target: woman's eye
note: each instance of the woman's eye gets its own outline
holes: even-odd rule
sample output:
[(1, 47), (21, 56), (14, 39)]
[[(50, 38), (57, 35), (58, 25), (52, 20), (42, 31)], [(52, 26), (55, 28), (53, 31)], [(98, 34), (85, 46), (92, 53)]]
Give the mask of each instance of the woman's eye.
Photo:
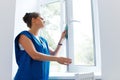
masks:
[(43, 20), (45, 19), (41, 18), (39, 19)]

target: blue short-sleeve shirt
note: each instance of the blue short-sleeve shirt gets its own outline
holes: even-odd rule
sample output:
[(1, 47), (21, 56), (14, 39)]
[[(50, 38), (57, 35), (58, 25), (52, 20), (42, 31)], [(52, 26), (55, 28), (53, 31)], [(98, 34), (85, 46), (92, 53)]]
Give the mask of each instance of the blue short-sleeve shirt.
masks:
[(40, 37), (39, 39), (41, 40), (39, 42), (34, 35), (27, 31), (22, 31), (15, 39), (15, 49), (16, 61), (18, 65), (18, 69), (16, 74), (14, 80), (48, 80), (49, 76), (49, 61), (41, 61), (33, 60), (28, 54), (25, 50), (21, 50), (19, 46), (19, 39), (20, 35), (24, 35), (30, 39), (33, 43), (36, 50), (41, 53), (45, 54), (50, 55), (50, 54), (47, 42), (44, 38)]

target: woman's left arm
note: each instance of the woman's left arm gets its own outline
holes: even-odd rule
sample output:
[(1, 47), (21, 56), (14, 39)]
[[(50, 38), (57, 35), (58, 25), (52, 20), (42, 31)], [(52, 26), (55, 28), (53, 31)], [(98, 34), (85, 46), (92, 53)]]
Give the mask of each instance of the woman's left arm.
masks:
[(63, 31), (61, 35), (61, 37), (55, 50), (54, 51), (50, 49), (48, 50), (50, 50), (50, 54), (55, 56), (55, 54), (56, 56), (59, 51), (62, 45), (63, 40), (65, 39), (66, 31)]

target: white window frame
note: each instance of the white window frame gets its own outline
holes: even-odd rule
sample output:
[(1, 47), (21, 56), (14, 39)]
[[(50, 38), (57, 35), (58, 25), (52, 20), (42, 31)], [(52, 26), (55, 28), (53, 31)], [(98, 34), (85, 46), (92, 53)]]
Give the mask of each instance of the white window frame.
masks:
[(82, 72), (93, 72), (97, 75), (101, 75), (101, 56), (100, 52), (101, 54), (100, 49), (100, 38), (99, 29), (99, 25), (98, 21), (99, 23), (98, 19), (99, 21), (98, 16), (98, 9), (97, 0), (92, 0), (92, 10), (93, 26), (93, 34), (94, 38), (95, 52), (95, 66), (84, 66), (74, 65), (74, 46), (73, 39), (74, 41), (73, 36), (73, 25), (72, 23), (77, 20), (71, 20), (73, 19), (72, 16), (73, 15), (72, 12), (73, 11), (72, 6), (72, 1), (74, 0), (65, 0), (66, 4), (66, 22), (68, 25), (69, 26), (68, 31), (68, 36), (69, 34), (67, 41), (67, 54), (68, 52), (67, 56), (70, 58), (72, 58), (72, 64), (71, 64), (67, 67), (67, 71), (70, 72), (76, 72), (74, 73), (79, 72), (77, 73)]
[[(74, 41), (73, 36), (73, 27), (72, 23), (78, 20), (73, 20), (72, 15), (73, 15), (72, 12), (73, 14), (72, 10), (73, 12), (72, 5), (72, 1), (74, 0), (44, 0), (45, 1), (41, 0), (43, 3), (40, 3), (40, 5), (43, 5), (51, 3), (58, 1), (61, 1), (61, 2), (62, 3), (62, 1), (64, 1), (65, 1), (65, 12), (65, 16), (64, 14), (64, 13), (61, 13), (61, 19), (63, 15), (64, 16), (67, 17), (66, 18), (66, 22), (65, 20), (66, 25), (67, 23), (69, 27), (68, 30), (68, 35), (69, 35), (67, 40), (66, 41), (67, 48), (66, 49), (67, 57), (72, 58), (72, 65), (71, 63), (68, 67), (67, 65), (67, 72), (72, 72), (76, 73), (83, 72), (93, 72), (97, 75), (101, 75), (101, 57), (100, 44), (100, 40), (99, 27), (99, 23), (98, 19), (99, 21), (98, 12), (98, 4), (97, 0), (92, 0), (92, 11), (93, 25), (93, 29), (94, 27), (93, 32), (94, 30), (93, 34), (94, 38), (95, 52), (95, 66), (84, 66), (74, 65), (74, 54), (73, 56), (74, 52), (74, 46), (73, 39)], [(63, 25), (64, 23), (61, 23), (61, 26), (65, 26)], [(61, 3), (61, 7), (62, 7), (63, 3), (62, 5)], [(62, 27), (61, 29), (63, 30)]]

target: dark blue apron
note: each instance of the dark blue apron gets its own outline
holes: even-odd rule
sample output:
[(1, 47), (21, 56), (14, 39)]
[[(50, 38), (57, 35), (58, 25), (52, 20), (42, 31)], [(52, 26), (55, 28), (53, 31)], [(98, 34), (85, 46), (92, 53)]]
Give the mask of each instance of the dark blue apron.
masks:
[(36, 50), (41, 53), (49, 55), (50, 54), (49, 51), (48, 45), (46, 40), (45, 39), (41, 37), (39, 38), (40, 40), (39, 42), (34, 35), (27, 31), (22, 31), (15, 39), (15, 49), (16, 61), (18, 65), (18, 69), (16, 74), (14, 80), (48, 80), (49, 76), (49, 61), (41, 61), (33, 60), (28, 54), (25, 50), (20, 50), (19, 43), (19, 39), (20, 35), (24, 35), (30, 39), (33, 43), (35, 47)]

